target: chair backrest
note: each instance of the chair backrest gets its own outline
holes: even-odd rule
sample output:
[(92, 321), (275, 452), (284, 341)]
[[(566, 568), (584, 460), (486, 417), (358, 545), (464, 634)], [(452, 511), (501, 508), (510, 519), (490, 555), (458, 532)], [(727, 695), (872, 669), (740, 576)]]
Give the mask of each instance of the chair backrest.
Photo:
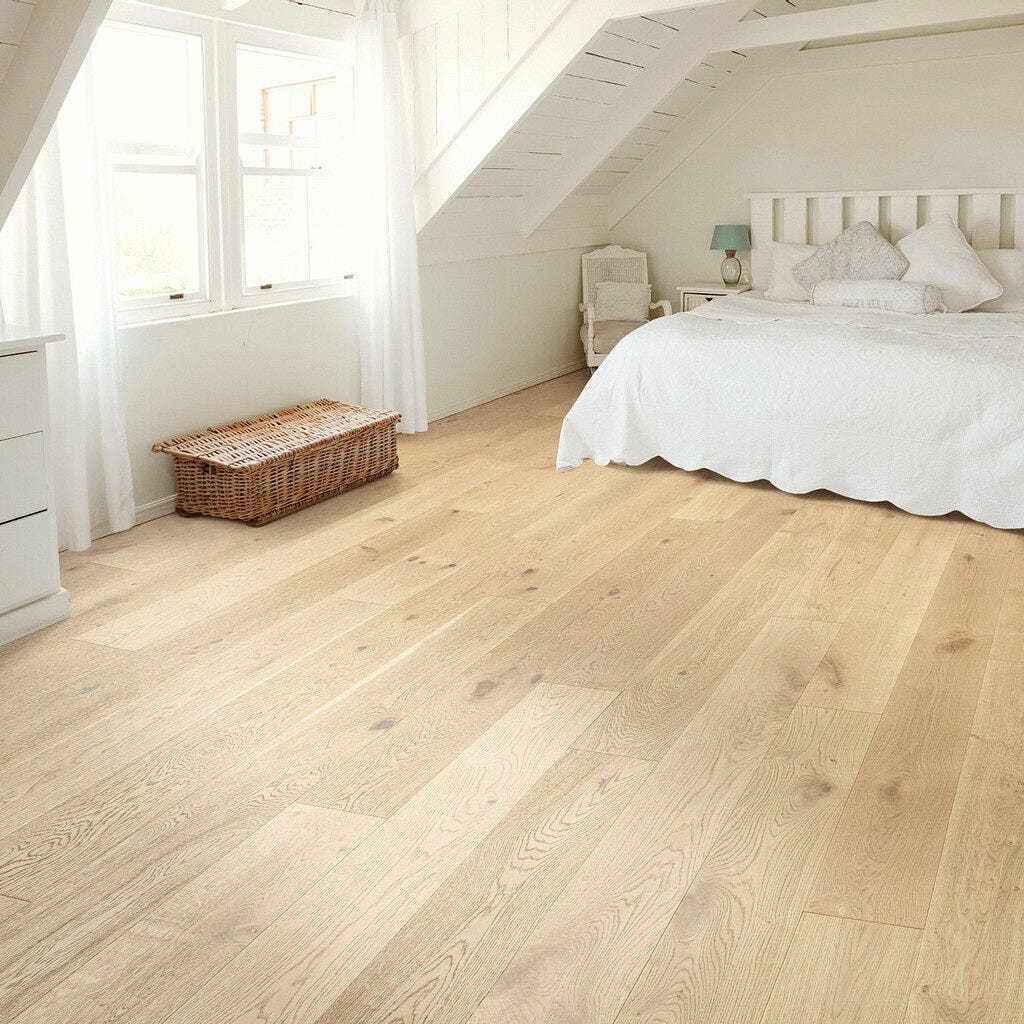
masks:
[(584, 304), (596, 302), (597, 285), (602, 282), (612, 282), (633, 283), (645, 285), (649, 284), (647, 254), (613, 245), (585, 254), (582, 259)]

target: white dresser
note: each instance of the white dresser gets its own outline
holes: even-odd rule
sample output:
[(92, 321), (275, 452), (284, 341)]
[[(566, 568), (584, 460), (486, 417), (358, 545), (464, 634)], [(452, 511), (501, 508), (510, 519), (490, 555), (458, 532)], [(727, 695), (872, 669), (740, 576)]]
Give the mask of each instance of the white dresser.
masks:
[(52, 509), (53, 493), (48, 454), (48, 411), (45, 346), (63, 338), (11, 325), (0, 325), (0, 645), (70, 616), (69, 595), (60, 585), (56, 524)]

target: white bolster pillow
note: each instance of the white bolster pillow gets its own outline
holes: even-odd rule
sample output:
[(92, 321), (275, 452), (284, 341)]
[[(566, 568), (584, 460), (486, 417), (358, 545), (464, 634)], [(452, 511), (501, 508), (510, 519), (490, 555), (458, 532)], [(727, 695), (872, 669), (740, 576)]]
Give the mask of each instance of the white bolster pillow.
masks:
[(817, 306), (831, 306), (875, 309), (893, 312), (920, 315), (946, 311), (940, 290), (933, 285), (897, 280), (824, 280), (815, 285), (812, 294), (812, 303)]

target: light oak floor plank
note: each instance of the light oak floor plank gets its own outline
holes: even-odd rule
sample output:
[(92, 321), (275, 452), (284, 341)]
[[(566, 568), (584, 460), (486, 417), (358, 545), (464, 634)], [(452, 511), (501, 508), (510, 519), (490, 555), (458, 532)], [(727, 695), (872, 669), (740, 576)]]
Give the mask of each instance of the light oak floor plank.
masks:
[(427, 1019), (437, 1024), (450, 1024), (467, 1019), (512, 955), (619, 814), (653, 767), (649, 763), (607, 755), (570, 750), (536, 785), (322, 1016), (323, 1024), (382, 1024), (387, 1021)]
[(211, 867), (154, 908), (58, 986), (19, 1019), (25, 1024), (57, 1021), (68, 1006), (74, 1006), (77, 1024), (159, 1024), (182, 1000), (183, 993), (196, 991), (218, 970), (227, 964), (316, 882), (380, 825), (380, 819), (293, 803)]
[(993, 660), (1024, 662), (1024, 551), (1018, 551), (1015, 556), (1010, 577), (1010, 581), (993, 642), (992, 653)]
[(564, 754), (573, 740), (612, 697), (608, 692), (543, 683), (508, 715), (428, 784), (248, 947), (230, 966), (168, 1019), (168, 1024), (200, 1021), (204, 1024), (259, 1024), (269, 1019), (318, 1019), (345, 988), (555, 762)]
[(915, 982), (905, 1024), (1013, 1024), (1021, 1018), (1024, 990), (1024, 818), (1024, 663), (992, 662), (989, 668), (966, 756), (919, 955)]
[(710, 1024), (757, 1020), (782, 964), (821, 855), (856, 776), (877, 722), (872, 716), (797, 708), (752, 778), (733, 815), (701, 867), (616, 1020), (648, 1024), (669, 1020), (697, 1020)]
[(0, 921), (4, 921), (12, 917), (28, 905), (25, 901), (1, 895), (0, 896)]
[(943, 523), (900, 519), (901, 531), (869, 584), (854, 605), (836, 639), (800, 701), (806, 705), (879, 713), (885, 708), (963, 525), (955, 521)]
[(702, 864), (764, 757), (782, 731), (801, 692), (836, 630), (834, 625), (775, 618), (755, 639), (749, 659), (726, 677), (662, 759), (616, 823), (504, 971), (472, 1018), (473, 1024), (497, 1024), (516, 1019), (534, 1022), (614, 1021)]
[(799, 496), (668, 466), (552, 468), (560, 420), (588, 378), (575, 373), (433, 424), (428, 434), (402, 437), (397, 473), (260, 529), (212, 519), (165, 517), (62, 558), (73, 618), (0, 650), (0, 1021), (81, 1024), (463, 1024), (472, 1019), (510, 1024), (784, 1024), (1019, 1024), (1024, 942), (1021, 900), (1024, 535), (983, 529), (957, 516), (927, 519), (822, 493)]
[(867, 506), (855, 512), (851, 519), (824, 551), (816, 564), (780, 604), (778, 614), (801, 618), (845, 622), (862, 591), (892, 546), (903, 525), (903, 517), (895, 510), (886, 506)]
[(663, 755), (724, 674), (748, 646), (795, 582), (807, 572), (851, 514), (848, 505), (807, 505), (800, 508), (698, 612), (689, 618), (654, 661), (642, 668), (608, 711), (595, 723), (582, 743), (589, 748), (626, 755), (657, 759)]
[(925, 923), (953, 800), (1018, 537), (979, 527), (968, 527), (961, 534), (900, 675), (822, 868), (808, 909), (820, 913), (919, 928)]
[(879, 1024), (899, 1021), (905, 1001), (906, 987), (911, 976), (921, 934), (918, 930), (877, 923), (847, 920), (804, 914), (760, 1024)]

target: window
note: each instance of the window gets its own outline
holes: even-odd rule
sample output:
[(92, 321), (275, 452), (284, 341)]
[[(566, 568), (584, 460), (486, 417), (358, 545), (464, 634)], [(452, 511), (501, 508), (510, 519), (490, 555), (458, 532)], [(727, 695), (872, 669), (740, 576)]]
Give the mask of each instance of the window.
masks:
[[(334, 65), (307, 57), (240, 44), (236, 56), (238, 142), (242, 181), (243, 286), (247, 293), (303, 288), (335, 282), (347, 266), (343, 241), (346, 236), (341, 197), (342, 137), (349, 133), (339, 118), (339, 94), (345, 90)], [(352, 110), (349, 97), (343, 109)]]
[(334, 43), (307, 40), (155, 9), (115, 6), (95, 45), (97, 119), (105, 146), (109, 200), (113, 214), (118, 311), (122, 322), (171, 317), (351, 291), (350, 220), (343, 201), (352, 115), (352, 72)]
[(126, 24), (106, 24), (98, 34), (95, 67), (97, 109), (100, 134), (105, 144), (115, 236), (118, 303), (121, 311), (144, 311), (178, 302), (188, 305), (208, 305), (211, 296), (208, 245), (204, 85), (203, 80), (203, 40), (200, 36)]

